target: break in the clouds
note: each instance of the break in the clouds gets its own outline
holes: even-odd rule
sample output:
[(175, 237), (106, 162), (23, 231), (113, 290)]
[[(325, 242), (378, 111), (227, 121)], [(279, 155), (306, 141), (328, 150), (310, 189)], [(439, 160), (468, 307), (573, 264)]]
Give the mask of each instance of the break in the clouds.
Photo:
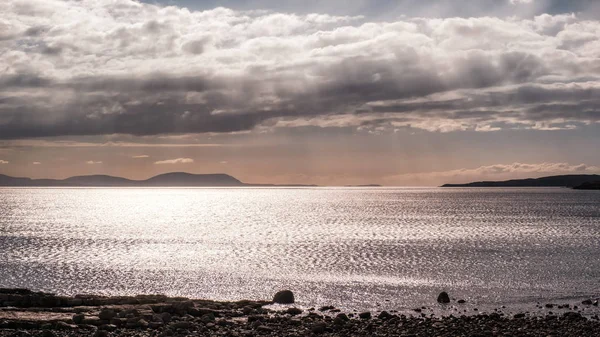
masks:
[(238, 11), (222, 8), (200, 11), (146, 4), (131, 0), (10, 0), (0, 3), (0, 119), (0, 138), (11, 139), (68, 135), (218, 133), (303, 126), (342, 127), (389, 132), (407, 127), (435, 132), (472, 131), (494, 131), (511, 129), (566, 130), (600, 122), (600, 21), (584, 19), (575, 14), (541, 15), (529, 18), (405, 18), (384, 22), (370, 22), (364, 18), (318, 14), (299, 15), (260, 11)]
[(189, 164), (194, 163), (194, 160), (190, 158), (175, 158), (177, 159), (164, 160), (155, 162), (155, 164), (159, 165), (174, 164)]

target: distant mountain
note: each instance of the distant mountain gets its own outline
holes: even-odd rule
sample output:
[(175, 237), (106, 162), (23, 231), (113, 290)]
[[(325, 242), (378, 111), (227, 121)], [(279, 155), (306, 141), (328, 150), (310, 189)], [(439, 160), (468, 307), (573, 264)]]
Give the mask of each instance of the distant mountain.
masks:
[(246, 186), (257, 187), (292, 187), (290, 188), (297, 187), (317, 187), (320, 185), (312, 184), (245, 184)]
[(597, 181), (593, 182), (587, 182), (577, 186), (573, 187), (574, 189), (581, 190), (600, 190), (600, 181)]
[(69, 185), (84, 186), (133, 186), (138, 182), (124, 178), (105, 175), (92, 175), (88, 176), (79, 176), (71, 177), (61, 181)]
[(169, 173), (156, 176), (142, 182), (146, 186), (242, 186), (246, 184), (233, 177), (226, 174), (202, 174), (202, 175), (179, 172)]
[(245, 186), (247, 185), (233, 177), (226, 174), (193, 174), (178, 172), (159, 175), (146, 180), (131, 180), (124, 178), (105, 175), (96, 175), (71, 177), (63, 180), (47, 179), (34, 179), (8, 176), (0, 174), (0, 186), (44, 186), (67, 187), (142, 187), (146, 186), (153, 187), (167, 187), (171, 186), (176, 187), (182, 187), (186, 186), (195, 187), (238, 186)]
[(27, 186), (32, 180), (29, 178), (10, 177), (10, 176), (0, 174), (0, 186)]
[(561, 175), (557, 176), (551, 176), (539, 178), (522, 179), (503, 181), (490, 181), (474, 182), (463, 184), (446, 184), (441, 187), (573, 187), (581, 185), (585, 183), (600, 181), (600, 175)]

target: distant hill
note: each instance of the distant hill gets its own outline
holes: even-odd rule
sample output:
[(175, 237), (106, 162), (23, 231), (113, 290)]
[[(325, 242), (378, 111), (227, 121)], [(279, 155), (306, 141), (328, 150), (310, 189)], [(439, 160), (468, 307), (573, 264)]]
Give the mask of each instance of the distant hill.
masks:
[(597, 181), (593, 182), (587, 182), (577, 186), (573, 187), (574, 189), (581, 190), (600, 190), (600, 181)]
[(0, 174), (0, 186), (26, 186), (33, 181), (29, 178), (12, 177)]
[(502, 181), (488, 181), (474, 182), (463, 184), (446, 184), (441, 187), (573, 187), (592, 182), (600, 181), (600, 175), (559, 175), (557, 176), (551, 176), (539, 178), (522, 179)]
[(92, 175), (88, 176), (77, 176), (68, 178), (61, 181), (69, 185), (86, 186), (131, 186), (135, 185), (136, 181), (131, 180), (124, 178), (105, 175)]
[(44, 186), (67, 187), (142, 187), (146, 186), (153, 187), (167, 187), (171, 186), (176, 187), (182, 187), (186, 186), (193, 187), (240, 186), (247, 186), (237, 179), (226, 174), (195, 174), (176, 172), (159, 175), (146, 180), (131, 180), (124, 178), (105, 175), (96, 175), (71, 177), (63, 180), (47, 179), (34, 179), (8, 176), (0, 174), (0, 186)]
[(143, 184), (147, 186), (241, 186), (245, 185), (242, 182), (235, 178), (226, 174), (202, 174), (202, 175), (179, 172), (162, 174), (143, 181)]

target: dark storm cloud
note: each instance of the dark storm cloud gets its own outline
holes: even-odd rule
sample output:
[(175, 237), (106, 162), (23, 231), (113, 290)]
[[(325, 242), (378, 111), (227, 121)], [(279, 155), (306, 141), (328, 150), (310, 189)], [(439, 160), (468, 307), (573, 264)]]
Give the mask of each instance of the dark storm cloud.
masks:
[[(600, 22), (583, 20), (571, 15), (537, 17), (531, 20), (490, 18), (408, 19), (385, 23), (348, 24), (353, 18), (313, 14), (304, 16), (277, 13), (247, 14), (221, 8), (204, 12), (190, 12), (181, 8), (144, 5), (129, 0), (68, 2), (42, 2), (29, 0), (28, 7), (19, 8), (0, 4), (0, 12), (13, 37), (0, 43), (9, 50), (0, 59), (0, 67), (7, 70), (0, 76), (0, 139), (77, 135), (130, 134), (141, 135), (243, 131), (261, 127), (323, 126), (377, 128), (413, 127), (430, 131), (491, 130), (514, 128), (545, 128), (597, 122), (600, 63), (592, 57), (600, 48)], [(23, 8), (47, 13), (40, 18), (21, 13)]]

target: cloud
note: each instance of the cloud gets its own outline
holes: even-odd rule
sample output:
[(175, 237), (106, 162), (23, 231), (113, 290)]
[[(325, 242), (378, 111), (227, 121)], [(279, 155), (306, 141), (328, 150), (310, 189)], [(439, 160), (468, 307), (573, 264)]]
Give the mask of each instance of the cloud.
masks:
[(185, 164), (194, 163), (194, 160), (190, 158), (176, 158), (178, 159), (174, 159), (159, 161), (158, 161), (154, 163), (160, 165), (167, 164)]
[(446, 171), (402, 174), (386, 177), (385, 181), (390, 184), (409, 185), (427, 185), (434, 184), (439, 185), (445, 183), (461, 183), (484, 180), (498, 180), (537, 177), (542, 175), (557, 174), (600, 174), (600, 167), (583, 164), (573, 165), (566, 163), (543, 163), (531, 164), (515, 162), (511, 164), (498, 164), (478, 167), (470, 169), (466, 168)]
[(134, 155), (136, 156), (132, 156), (132, 158), (137, 159), (148, 158), (151, 156), (147, 155)]
[(530, 4), (534, 2), (534, 0), (509, 0), (510, 3), (514, 5), (523, 4)]
[(96, 161), (88, 160), (90, 161), (86, 161), (86, 164), (91, 165), (95, 165), (104, 163), (101, 161)]
[(41, 162), (36, 162), (38, 161), (31, 163), (34, 165), (41, 165)]
[(9, 164), (9, 161), (1, 160), (0, 159), (0, 164)]
[(0, 56), (0, 139), (19, 139), (39, 137), (118, 134), (147, 135), (237, 132), (265, 128), (310, 126), (358, 128), (390, 133), (399, 128), (412, 128), (435, 132), (477, 131), (486, 132), (511, 129), (566, 130), (600, 122), (600, 22), (571, 15), (540, 15), (535, 17), (403, 18), (386, 22), (366, 22), (363, 18), (316, 14), (300, 15), (261, 11), (238, 11), (222, 8), (197, 12), (174, 6), (163, 7), (130, 0), (35, 1), (15, 0), (0, 2), (1, 48), (8, 51)]
[(154, 140), (143, 143), (115, 141), (107, 141), (93, 142), (77, 141), (30, 139), (26, 139), (22, 140), (12, 140), (0, 141), (0, 146), (13, 147), (31, 147), (54, 148), (79, 148), (102, 147), (130, 147), (134, 148), (139, 147), (173, 148), (186, 147), (211, 147), (242, 146), (242, 145), (235, 144), (203, 143), (155, 143)]

